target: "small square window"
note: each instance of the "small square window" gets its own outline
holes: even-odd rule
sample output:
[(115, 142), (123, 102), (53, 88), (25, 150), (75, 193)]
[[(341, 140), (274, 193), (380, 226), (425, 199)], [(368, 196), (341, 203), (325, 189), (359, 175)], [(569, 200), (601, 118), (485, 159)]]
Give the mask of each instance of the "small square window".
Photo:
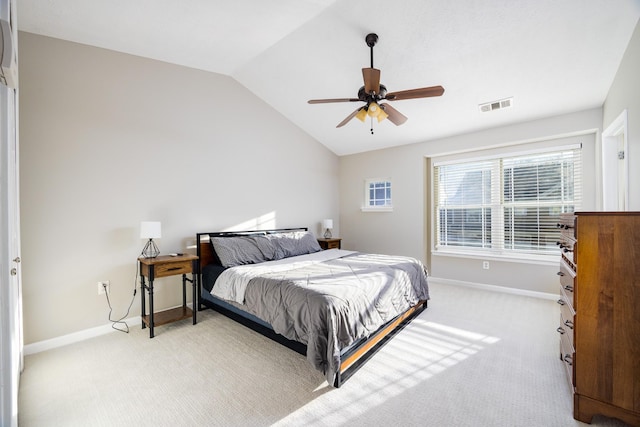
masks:
[(364, 211), (392, 211), (392, 200), (391, 183), (390, 179), (377, 179), (369, 179), (365, 181), (365, 203), (362, 209)]

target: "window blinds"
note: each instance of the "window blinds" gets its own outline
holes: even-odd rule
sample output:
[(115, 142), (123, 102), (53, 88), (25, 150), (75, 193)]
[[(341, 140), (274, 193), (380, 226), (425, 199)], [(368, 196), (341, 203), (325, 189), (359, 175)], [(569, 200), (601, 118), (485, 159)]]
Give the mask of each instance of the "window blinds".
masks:
[(580, 206), (582, 174), (580, 144), (549, 150), (489, 158), (460, 160), (434, 164), (434, 192), (436, 249), (476, 250), (498, 252), (518, 252), (548, 254), (558, 254), (558, 248), (556, 244), (559, 234), (556, 224), (560, 213), (574, 211)]

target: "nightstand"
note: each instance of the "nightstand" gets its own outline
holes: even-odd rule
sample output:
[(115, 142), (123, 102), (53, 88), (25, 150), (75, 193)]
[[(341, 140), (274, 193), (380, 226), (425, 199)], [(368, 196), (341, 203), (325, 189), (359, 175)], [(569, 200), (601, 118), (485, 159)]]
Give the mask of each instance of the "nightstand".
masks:
[[(196, 273), (198, 270), (198, 257), (194, 255), (185, 255), (175, 256), (160, 256), (153, 258), (138, 258), (141, 281), (141, 307), (142, 329), (148, 326), (150, 330), (150, 338), (154, 338), (154, 327), (180, 320), (192, 317), (194, 326), (196, 323), (196, 315), (197, 311), (195, 308), (197, 303), (196, 278)], [(179, 307), (155, 313), (154, 312), (154, 292), (153, 285), (154, 279), (176, 275), (182, 275), (183, 304)], [(192, 283), (193, 295), (192, 299), (193, 305), (193, 310), (187, 307), (186, 296), (186, 281)], [(149, 302), (149, 315), (146, 314), (146, 301), (145, 290), (147, 291)], [(191, 279), (187, 278), (187, 274), (191, 274)], [(149, 284), (145, 283), (146, 278)]]
[(340, 249), (341, 247), (341, 238), (317, 238), (318, 242), (320, 246), (323, 250), (330, 249)]

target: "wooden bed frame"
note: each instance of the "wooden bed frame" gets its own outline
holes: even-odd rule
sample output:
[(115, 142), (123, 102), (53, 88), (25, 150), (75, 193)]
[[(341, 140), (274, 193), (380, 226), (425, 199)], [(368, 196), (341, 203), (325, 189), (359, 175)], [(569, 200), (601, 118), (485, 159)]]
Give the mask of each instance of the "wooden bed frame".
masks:
[[(205, 309), (203, 305), (216, 311), (240, 323), (265, 336), (276, 341), (301, 354), (306, 356), (306, 345), (296, 341), (290, 340), (268, 328), (252, 320), (202, 298), (202, 268), (212, 263), (217, 264), (217, 260), (209, 240), (210, 236), (222, 237), (227, 236), (236, 236), (240, 234), (265, 233), (276, 233), (296, 231), (307, 231), (307, 228), (289, 228), (284, 229), (225, 232), (208, 232), (196, 234), (197, 248), (197, 254), (199, 258), (199, 270), (197, 276), (198, 293), (197, 298), (199, 311)], [(339, 387), (392, 338), (427, 307), (427, 301), (420, 302), (381, 327), (365, 340), (352, 347), (347, 351), (341, 354), (340, 368), (336, 376), (333, 386)]]

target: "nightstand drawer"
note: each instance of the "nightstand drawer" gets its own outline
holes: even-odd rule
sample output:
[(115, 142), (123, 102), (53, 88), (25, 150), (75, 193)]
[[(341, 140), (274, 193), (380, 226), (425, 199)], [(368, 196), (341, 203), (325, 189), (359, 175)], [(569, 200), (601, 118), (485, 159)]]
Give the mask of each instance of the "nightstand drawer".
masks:
[(163, 263), (155, 266), (154, 273), (156, 278), (169, 276), (181, 274), (187, 274), (192, 273), (192, 260), (186, 260), (184, 261), (175, 262), (169, 263)]
[(318, 239), (317, 239), (320, 246), (323, 250), (332, 249), (341, 249), (341, 238), (320, 238)]
[(339, 249), (340, 247), (340, 241), (336, 240), (332, 241), (327, 242), (327, 248), (330, 249)]

